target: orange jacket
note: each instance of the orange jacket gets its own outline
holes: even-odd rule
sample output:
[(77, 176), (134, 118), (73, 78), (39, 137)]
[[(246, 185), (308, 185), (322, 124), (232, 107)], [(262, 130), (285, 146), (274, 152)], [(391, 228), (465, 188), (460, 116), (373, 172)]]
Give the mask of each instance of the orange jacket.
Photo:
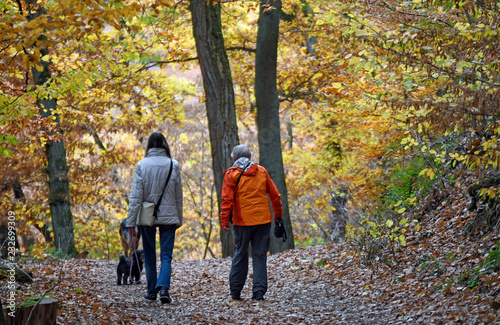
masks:
[(282, 218), (282, 206), (280, 194), (265, 168), (255, 163), (243, 173), (236, 192), (236, 183), (242, 171), (239, 167), (232, 167), (225, 171), (224, 176), (222, 192), (222, 201), (220, 219), (220, 223), (222, 227), (229, 227), (229, 214), (233, 208), (233, 224), (240, 226), (248, 226), (264, 224), (272, 222), (272, 216), (269, 203), (268, 194), (272, 204), (275, 218)]

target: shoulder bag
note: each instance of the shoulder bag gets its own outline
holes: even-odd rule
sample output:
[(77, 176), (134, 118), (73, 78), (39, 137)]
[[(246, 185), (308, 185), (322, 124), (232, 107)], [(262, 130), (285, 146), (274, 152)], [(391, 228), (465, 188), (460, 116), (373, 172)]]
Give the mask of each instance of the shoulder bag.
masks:
[(152, 226), (157, 218), (158, 210), (165, 190), (167, 186), (172, 173), (173, 166), (173, 162), (171, 158), (170, 168), (166, 183), (158, 201), (156, 204), (151, 202), (143, 202), (141, 207), (141, 211), (139, 216), (139, 220), (138, 224), (142, 226)]

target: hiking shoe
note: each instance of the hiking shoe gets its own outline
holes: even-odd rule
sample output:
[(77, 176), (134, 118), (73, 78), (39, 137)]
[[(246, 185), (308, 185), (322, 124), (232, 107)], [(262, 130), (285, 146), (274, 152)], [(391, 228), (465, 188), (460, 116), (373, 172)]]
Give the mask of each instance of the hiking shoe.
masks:
[(144, 299), (148, 301), (156, 301), (157, 297), (157, 295), (152, 293), (148, 293), (144, 294)]
[(165, 287), (162, 287), (159, 292), (159, 298), (162, 304), (168, 303), (169, 305), (172, 301), (172, 300), (169, 294), (169, 289)]
[(231, 294), (231, 299), (234, 300), (242, 300), (241, 295), (240, 297), (240, 292), (234, 291), (232, 291)]
[(262, 294), (260, 294), (256, 293), (258, 294), (253, 294), (252, 298), (250, 299), (254, 300), (258, 300), (260, 301), (264, 300), (264, 298)]

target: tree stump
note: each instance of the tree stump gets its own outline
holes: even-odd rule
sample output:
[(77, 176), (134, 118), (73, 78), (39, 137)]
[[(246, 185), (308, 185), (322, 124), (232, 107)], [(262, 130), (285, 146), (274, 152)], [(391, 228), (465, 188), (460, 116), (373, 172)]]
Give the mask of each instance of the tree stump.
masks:
[(14, 313), (15, 317), (12, 317), (10, 310), (4, 309), (3, 312), (6, 320), (5, 325), (55, 325), (56, 323), (57, 314), (59, 305), (58, 304), (58, 300), (51, 298), (43, 298), (38, 304), (34, 304), (30, 306), (22, 306), (17, 307)]

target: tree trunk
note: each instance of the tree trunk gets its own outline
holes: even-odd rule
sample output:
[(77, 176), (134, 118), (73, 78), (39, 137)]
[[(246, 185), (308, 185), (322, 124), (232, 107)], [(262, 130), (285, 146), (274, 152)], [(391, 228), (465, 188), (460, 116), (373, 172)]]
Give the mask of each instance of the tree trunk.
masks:
[[(76, 256), (77, 252), (74, 240), (74, 233), (73, 220), (70, 203), (68, 172), (69, 168), (67, 164), (65, 147), (62, 140), (48, 140), (45, 147), (45, 152), (48, 166), (47, 167), (49, 190), (49, 201), (51, 213), (55, 244), (57, 251), (70, 256)], [(57, 107), (56, 99), (52, 98), (37, 99), (37, 104), (39, 108), (40, 114), (44, 118), (51, 118), (56, 125), (57, 132), (61, 133), (59, 122), (59, 116), (55, 111)], [(39, 71), (33, 67), (32, 72), (35, 86), (40, 86), (46, 83), (50, 78), (49, 63), (40, 60), (43, 70)], [(37, 12), (28, 16), (28, 20), (32, 20), (43, 14), (43, 8), (39, 8)], [(41, 57), (48, 54), (48, 48), (40, 48)]]
[(335, 209), (331, 212), (331, 216), (329, 224), (330, 239), (340, 242), (345, 241), (346, 230), (346, 226), (348, 219), (348, 210), (346, 206), (348, 199), (348, 193), (346, 187), (341, 187), (331, 192), (331, 199), (330, 204)]
[[(191, 6), (193, 30), (204, 86), (206, 101), (206, 107), (210, 137), (213, 171), (218, 201), (219, 214), (220, 210), (223, 174), (226, 169), (232, 166), (232, 160), (230, 156), (233, 147), (239, 143), (237, 126), (236, 122), (234, 92), (231, 73), (223, 38), (220, 14), (220, 4), (208, 3), (204, 0), (191, 0)], [(223, 257), (233, 256), (234, 252), (234, 242), (232, 232), (223, 232), (221, 229), (220, 233)]]
[(278, 239), (271, 235), (270, 252), (271, 254), (289, 249), (294, 247), (293, 231), (290, 219), (286, 186), (282, 155), (280, 129), (279, 102), (277, 88), (277, 55), (279, 32), (279, 26), (281, 6), (281, 0), (270, 2), (276, 9), (264, 11), (267, 0), (261, 0), (261, 6), (258, 24), (255, 70), (255, 92), (257, 111), (257, 120), (260, 164), (266, 168), (277, 187), (280, 193), (283, 206), (283, 219), (288, 237), (287, 242), (283, 243), (282, 238)]
[(2, 312), (0, 314), (0, 325), (6, 325), (6, 319), (5, 315), (6, 311), (4, 311), (2, 302), (0, 299), (0, 309)]

